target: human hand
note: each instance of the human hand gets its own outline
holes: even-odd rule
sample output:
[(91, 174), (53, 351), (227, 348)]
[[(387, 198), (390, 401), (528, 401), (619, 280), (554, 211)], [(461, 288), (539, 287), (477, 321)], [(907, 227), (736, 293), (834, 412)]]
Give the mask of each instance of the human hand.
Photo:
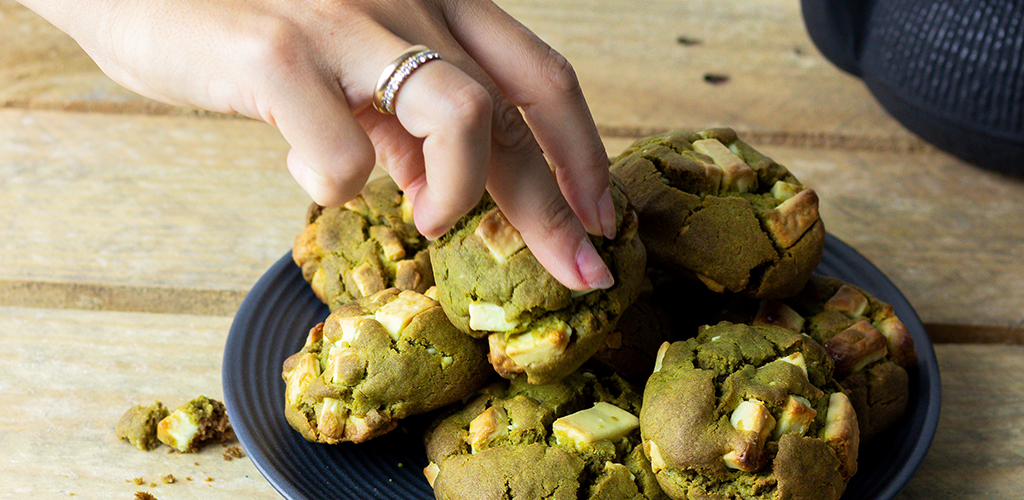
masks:
[[(340, 205), (360, 192), (375, 164), (380, 165), (413, 200), (415, 224), (426, 237), (438, 237), (475, 205), (486, 188), (541, 263), (564, 285), (579, 290), (610, 287), (613, 279), (586, 234), (614, 236), (615, 222), (609, 189), (607, 157), (571, 65), (559, 54), (489, 0), (339, 0), (322, 2), (173, 0), (158, 3), (98, 0), (67, 3), (42, 0), (21, 0), (77, 40), (107, 75), (131, 90), (163, 102), (221, 112), (238, 113), (275, 125), (292, 147), (286, 162), (292, 175), (319, 205)], [(416, 43), (440, 52), (442, 59), (425, 64), (409, 76), (395, 100), (396, 115), (381, 114), (370, 105), (378, 76), (394, 57)]]

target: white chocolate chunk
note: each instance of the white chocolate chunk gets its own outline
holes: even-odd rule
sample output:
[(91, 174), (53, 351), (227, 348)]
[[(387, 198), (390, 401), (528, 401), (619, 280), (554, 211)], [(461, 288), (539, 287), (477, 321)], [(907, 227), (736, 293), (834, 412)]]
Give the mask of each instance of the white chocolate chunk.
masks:
[(406, 257), (406, 251), (397, 232), (392, 228), (385, 226), (370, 226), (369, 231), (370, 237), (379, 243), (386, 258), (393, 261), (397, 261)]
[(487, 302), (471, 302), (468, 307), (470, 328), (477, 331), (485, 331), (502, 332), (514, 330), (518, 326), (517, 322), (509, 321), (506, 319), (504, 309), (499, 305)]
[(756, 326), (779, 326), (798, 333), (802, 331), (805, 320), (799, 313), (782, 302), (775, 300), (765, 300), (760, 303), (758, 312), (752, 324)]
[(158, 424), (158, 436), (160, 441), (182, 452), (186, 451), (199, 430), (199, 426), (186, 411), (175, 411), (163, 419)]
[(643, 443), (645, 453), (650, 461), (652, 469), (652, 472), (656, 473), (666, 468), (666, 463), (656, 443), (650, 440), (645, 440)]
[(839, 392), (831, 394), (826, 415), (826, 422), (822, 434), (822, 439), (835, 451), (840, 461), (840, 471), (847, 479), (857, 472), (857, 462), (860, 440), (859, 426), (853, 406), (846, 394)]
[(364, 262), (351, 271), (351, 278), (356, 287), (360, 297), (366, 297), (381, 291), (385, 288), (382, 276), (368, 263)]
[(778, 360), (791, 364), (800, 368), (804, 375), (808, 377), (808, 371), (806, 363), (805, 358), (802, 352), (795, 352)]
[(440, 471), (439, 466), (434, 462), (430, 462), (423, 470), (424, 475), (429, 485), (433, 488), (436, 479)]
[(737, 447), (724, 454), (722, 458), (727, 467), (750, 472), (759, 469), (761, 452), (767, 438), (776, 426), (776, 422), (774, 418), (762, 402), (755, 400), (747, 400), (740, 403), (730, 416), (730, 422), (734, 428), (742, 434), (736, 445)]
[(639, 419), (634, 415), (612, 404), (605, 402), (598, 402), (592, 407), (557, 419), (553, 424), (552, 429), (559, 443), (574, 443), (578, 445), (583, 445), (606, 439), (615, 440), (623, 437), (639, 427)]
[(851, 317), (855, 317), (862, 316), (869, 307), (869, 301), (866, 296), (855, 288), (844, 284), (836, 292), (823, 306), (825, 310), (829, 310), (842, 312)]
[(498, 209), (494, 209), (482, 217), (474, 235), (481, 239), (497, 262), (504, 263), (508, 257), (525, 247), (525, 243), (519, 233)]
[(372, 316), (335, 316), (328, 317), (328, 321), (333, 321), (337, 327), (329, 329), (335, 336), (340, 329), (341, 337), (333, 336), (327, 339), (336, 344), (353, 345), (358, 341), (360, 324), (367, 319), (372, 319)]
[(406, 290), (401, 292), (395, 299), (381, 307), (374, 314), (374, 319), (381, 323), (394, 340), (399, 340), (402, 331), (416, 315), (435, 306), (437, 302), (416, 292)]
[(339, 343), (332, 346), (328, 353), (330, 372), (330, 381), (336, 384), (349, 384), (362, 377), (362, 372), (364, 364), (357, 350)]
[(813, 421), (817, 414), (807, 399), (800, 396), (789, 395), (785, 406), (782, 410), (773, 433), (774, 439), (779, 439), (783, 434), (790, 433), (795, 433), (801, 435), (805, 434), (810, 425)]
[(773, 209), (765, 212), (765, 223), (775, 240), (784, 248), (788, 248), (795, 244), (806, 231), (819, 220), (819, 200), (817, 195), (813, 190), (808, 188), (801, 191), (797, 194), (781, 203)]
[(779, 180), (772, 186), (771, 193), (774, 198), (781, 200), (786, 200), (793, 197), (803, 189), (803, 187), (799, 185)]
[(568, 344), (572, 330), (569, 325), (559, 321), (546, 330), (526, 333), (509, 339), (505, 348), (505, 354), (521, 367), (525, 367), (557, 357), (563, 353)]
[(291, 406), (298, 403), (309, 384), (320, 375), (320, 369), (319, 362), (315, 355), (307, 352), (299, 358), (298, 362), (288, 372), (284, 374), (286, 379), (286, 398)]
[(740, 403), (730, 416), (730, 423), (736, 430), (752, 432), (766, 436), (771, 431), (775, 424), (775, 420), (762, 402), (755, 400), (745, 400)]
[(365, 214), (369, 212), (368, 207), (362, 195), (359, 195), (354, 198), (350, 200), (343, 204), (343, 208), (350, 211), (360, 214)]
[(437, 299), (437, 287), (435, 286), (431, 286), (422, 294), (425, 296), (431, 299), (436, 301)]
[(749, 192), (756, 184), (757, 180), (755, 172), (732, 151), (716, 139), (704, 139), (696, 141), (692, 144), (694, 150), (711, 158), (715, 164), (721, 167), (722, 173), (721, 189), (733, 189), (740, 193)]
[(659, 348), (656, 357), (653, 373), (658, 373), (662, 368), (664, 357), (670, 345), (670, 342), (663, 342)]
[(338, 440), (342, 438), (344, 434), (344, 425), (348, 412), (342, 405), (340, 400), (332, 398), (324, 398), (320, 411), (317, 416), (317, 429), (321, 435), (331, 440)]
[(506, 412), (500, 408), (492, 406), (480, 414), (470, 422), (469, 431), (465, 438), (466, 442), (471, 446), (474, 453), (483, 448), (495, 440), (500, 438), (507, 434), (508, 420)]
[(401, 217), (404, 222), (409, 225), (414, 226), (415, 222), (414, 223), (413, 206), (411, 199), (403, 194), (400, 202), (399, 209)]

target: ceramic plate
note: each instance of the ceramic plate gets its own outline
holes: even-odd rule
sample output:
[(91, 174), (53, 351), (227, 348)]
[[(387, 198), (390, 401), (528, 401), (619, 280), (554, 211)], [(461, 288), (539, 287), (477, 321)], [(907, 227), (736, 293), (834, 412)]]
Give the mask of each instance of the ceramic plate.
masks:
[[(308, 442), (291, 429), (284, 416), (284, 383), (281, 376), (281, 364), (289, 355), (301, 349), (309, 329), (328, 315), (328, 310), (310, 290), (288, 252), (266, 272), (243, 301), (228, 335), (223, 363), (223, 389), (229, 416), (242, 447), (266, 479), (287, 499), (335, 498), (340, 499), (433, 499), (432, 491), (421, 472), (426, 463), (421, 437), (423, 419), (410, 419), (391, 433), (365, 444), (322, 445)], [(940, 410), (940, 381), (934, 349), (915, 311), (902, 294), (883, 273), (848, 245), (829, 235), (818, 272), (859, 286), (892, 305), (913, 336), (919, 359), (918, 369), (910, 371), (910, 400), (905, 418), (893, 429), (860, 452), (858, 472), (848, 486), (843, 499), (892, 499), (906, 485), (924, 458), (934, 435)]]

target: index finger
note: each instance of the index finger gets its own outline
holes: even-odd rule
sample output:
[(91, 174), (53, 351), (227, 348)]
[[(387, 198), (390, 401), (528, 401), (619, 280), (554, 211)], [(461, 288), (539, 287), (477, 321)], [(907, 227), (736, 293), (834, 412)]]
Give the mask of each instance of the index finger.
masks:
[(531, 31), (490, 1), (453, 2), (451, 31), (465, 49), (488, 74), (512, 103), (519, 107), (555, 173), (559, 188), (589, 233), (615, 237), (615, 214), (609, 189), (608, 157), (573, 68), (566, 59)]

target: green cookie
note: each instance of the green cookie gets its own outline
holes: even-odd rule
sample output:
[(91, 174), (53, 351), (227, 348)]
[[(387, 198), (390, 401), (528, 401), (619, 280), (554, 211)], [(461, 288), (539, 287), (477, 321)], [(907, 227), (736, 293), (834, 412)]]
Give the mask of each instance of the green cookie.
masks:
[(395, 429), (400, 419), (439, 408), (465, 397), (485, 383), (490, 373), (486, 363), (486, 347), (483, 342), (466, 336), (451, 325), (436, 301), (417, 292), (392, 288), (346, 304), (333, 311), (325, 321), (312, 329), (303, 348), (285, 361), (282, 375), (286, 383), (286, 416), (290, 424), (308, 440), (333, 444), (341, 441), (362, 442)]
[(655, 369), (646, 386), (640, 420), (644, 449), (661, 486), (672, 498), (745, 499), (796, 499), (839, 500), (850, 477), (856, 472), (859, 441), (856, 416), (848, 398), (832, 377), (832, 363), (822, 347), (806, 336), (778, 327), (722, 323), (704, 328), (696, 338), (664, 345)]
[(639, 140), (617, 157), (610, 170), (624, 181), (626, 191), (636, 208), (639, 218), (639, 232), (653, 264), (676, 270), (701, 281), (712, 291), (745, 294), (760, 298), (775, 298), (793, 295), (799, 291), (821, 259), (825, 233), (818, 211), (818, 198), (813, 190), (804, 186), (784, 167), (766, 157), (738, 139), (734, 131), (723, 128), (694, 132), (673, 131)]
[(293, 259), (303, 270), (303, 275), (319, 298), (333, 310), (352, 300), (370, 295), (391, 287), (424, 293), (434, 283), (427, 248), (428, 242), (415, 228), (408, 199), (390, 177), (380, 177), (368, 183), (357, 197), (340, 207), (328, 208), (312, 205), (307, 216), (307, 226), (296, 238), (292, 253)]
[(859, 288), (834, 278), (813, 276), (799, 295), (780, 301), (764, 301), (733, 306), (731, 314), (741, 321), (757, 324), (773, 324), (808, 334), (822, 345), (834, 360), (836, 378), (848, 392), (858, 416), (862, 438), (866, 443), (896, 423), (905, 412), (909, 398), (909, 376), (906, 370), (916, 366), (917, 360), (913, 339), (891, 305), (881, 301)]
[(438, 420), (426, 433), (427, 456), (430, 462), (424, 471), (438, 498), (455, 499), (476, 499), (539, 500), (543, 499), (636, 500), (664, 498), (639, 445), (638, 414), (641, 395), (637, 389), (617, 376), (599, 377), (588, 370), (571, 374), (558, 383), (542, 386), (530, 385), (523, 377), (490, 385), (464, 405)]
[(602, 347), (619, 317), (637, 297), (643, 280), (646, 254), (637, 232), (636, 217), (618, 181), (612, 178), (612, 195), (616, 211), (617, 233), (614, 240), (592, 237), (596, 247), (617, 281), (610, 289), (579, 294), (563, 286), (543, 268), (524, 243), (520, 236), (488, 196), (430, 247), (438, 298), (451, 321), (456, 327), (474, 337), (488, 337), (492, 367), (507, 379), (524, 372), (533, 384), (553, 383), (577, 369)]

